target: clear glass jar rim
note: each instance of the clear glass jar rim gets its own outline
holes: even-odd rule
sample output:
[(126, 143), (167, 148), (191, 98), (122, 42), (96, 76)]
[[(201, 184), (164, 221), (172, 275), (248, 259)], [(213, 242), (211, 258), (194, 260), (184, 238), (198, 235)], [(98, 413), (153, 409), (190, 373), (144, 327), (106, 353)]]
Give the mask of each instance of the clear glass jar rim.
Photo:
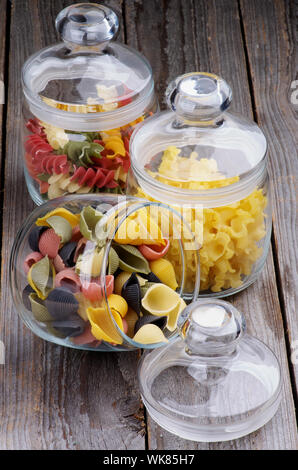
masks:
[(266, 160), (268, 144), (266, 139), (266, 147), (263, 156), (256, 166), (241, 175), (239, 180), (226, 186), (209, 189), (185, 189), (165, 184), (152, 177), (140, 163), (135, 150), (135, 141), (140, 137), (143, 127), (147, 125), (152, 120), (156, 119), (161, 116), (173, 114), (173, 119), (176, 117), (172, 111), (165, 111), (156, 116), (149, 117), (146, 122), (139, 126), (133, 131), (130, 142), (131, 169), (141, 187), (147, 194), (155, 199), (159, 200), (162, 194), (162, 200), (168, 204), (175, 205), (179, 205), (183, 204), (188, 205), (194, 204), (209, 208), (226, 205), (240, 200), (248, 196), (263, 180), (266, 170)]
[[(100, 125), (102, 130), (106, 130), (121, 126), (133, 121), (139, 117), (150, 102), (154, 92), (154, 83), (151, 65), (145, 57), (137, 51), (133, 51), (148, 69), (148, 74), (150, 78), (143, 89), (137, 90), (138, 98), (134, 101), (112, 111), (107, 111), (91, 113), (84, 113), (68, 111), (61, 109), (55, 108), (42, 101), (38, 93), (32, 90), (26, 82), (26, 76), (27, 70), (36, 58), (43, 52), (54, 47), (50, 46), (42, 49), (29, 57), (23, 65), (21, 75), (21, 82), (24, 95), (34, 115), (43, 121), (49, 122), (39, 115), (50, 116), (50, 121), (54, 126), (57, 119), (65, 121), (64, 128), (72, 130), (80, 130), (82, 120), (91, 125)], [(72, 129), (69, 125), (71, 121), (75, 128)], [(70, 103), (71, 106), (75, 106), (75, 104)], [(126, 45), (121, 45), (127, 47)]]

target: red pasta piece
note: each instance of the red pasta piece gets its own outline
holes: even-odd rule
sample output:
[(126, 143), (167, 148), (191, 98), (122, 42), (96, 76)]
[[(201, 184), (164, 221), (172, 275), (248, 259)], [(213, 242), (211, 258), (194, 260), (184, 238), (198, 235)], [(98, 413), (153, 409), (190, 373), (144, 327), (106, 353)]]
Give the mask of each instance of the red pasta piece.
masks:
[(130, 162), (128, 154), (126, 157), (116, 156), (115, 158), (111, 159), (105, 156), (101, 158), (99, 162), (97, 162), (92, 158), (93, 161), (99, 166), (106, 169), (112, 169), (116, 170), (119, 166), (122, 166), (125, 172), (127, 173), (130, 167)]
[(46, 137), (45, 136), (44, 128), (40, 125), (39, 121), (35, 118), (33, 119), (29, 119), (27, 123), (26, 124), (27, 129), (34, 134), (36, 134), (42, 137)]
[(114, 182), (115, 185), (115, 182), (117, 187), (118, 183), (114, 181), (114, 173), (115, 174), (114, 170), (106, 170), (102, 168), (103, 169), (98, 169), (96, 181), (96, 183), (95, 183), (98, 188), (109, 187), (109, 183), (112, 183), (113, 180)]
[(74, 242), (78, 242), (82, 237), (80, 230), (80, 229), (79, 225), (76, 225), (72, 230), (72, 234), (71, 241)]
[[(101, 301), (104, 295), (104, 289), (102, 284), (100, 280), (100, 278), (96, 278), (92, 281), (83, 281), (82, 284), (82, 294), (92, 302)], [(108, 296), (113, 293), (114, 287), (114, 276), (112, 275), (107, 275), (106, 277), (105, 275), (106, 288), (107, 296)]]
[(26, 167), (29, 174), (33, 179), (37, 180), (37, 176), (39, 173), (38, 169), (36, 169), (36, 164), (35, 166), (32, 162), (32, 158), (30, 154), (26, 153), (25, 152), (25, 157)]
[(50, 185), (45, 181), (42, 181), (38, 179), (39, 186), (39, 190), (41, 194), (43, 194), (47, 193), (48, 190)]
[(53, 149), (50, 144), (49, 144), (40, 136), (35, 134), (27, 137), (25, 144), (25, 149), (33, 158), (37, 158), (41, 156), (41, 155), (45, 155), (53, 151)]
[[(114, 178), (114, 171), (98, 167), (86, 169), (82, 167), (78, 167), (75, 171), (72, 177), (71, 176), (71, 181), (75, 181), (78, 184), (82, 186), (86, 185), (92, 188), (95, 186), (99, 188), (110, 187), (109, 185)], [(114, 182), (112, 187), (116, 187), (114, 185), (118, 186), (118, 182)]]
[(32, 252), (26, 257), (23, 264), (23, 268), (26, 274), (28, 273), (32, 265), (39, 261), (43, 258), (43, 255), (39, 252)]
[(61, 155), (49, 154), (44, 156), (39, 160), (38, 165), (39, 171), (40, 173), (55, 174), (62, 174), (60, 173), (67, 174), (70, 170), (70, 163), (67, 159), (67, 155)]
[(60, 237), (55, 233), (54, 229), (48, 229), (43, 232), (39, 240), (39, 250), (44, 256), (48, 255), (49, 258), (54, 258), (57, 256), (60, 245)]
[(170, 245), (169, 240), (165, 240), (166, 244), (165, 246), (151, 245), (139, 245), (138, 248), (141, 253), (147, 260), (151, 261), (156, 260), (161, 258), (166, 254), (168, 250)]
[(57, 255), (53, 260), (54, 268), (55, 266), (55, 271), (58, 273), (63, 270), (67, 268), (66, 267), (63, 260), (59, 254), (57, 254)]
[(117, 182), (113, 180), (112, 180), (104, 186), (108, 187), (106, 188), (117, 188), (115, 187), (119, 186)]
[(76, 262), (80, 254), (83, 253), (85, 248), (88, 241), (85, 237), (82, 237), (78, 242), (75, 252), (74, 257), (74, 262)]
[(127, 137), (123, 137), (123, 140), (126, 151), (129, 153), (129, 139)]
[(65, 287), (72, 291), (72, 292), (76, 292), (80, 291), (81, 286), (81, 282), (79, 277), (75, 272), (73, 268), (68, 268), (61, 271), (56, 275), (54, 283), (56, 288), (57, 287)]

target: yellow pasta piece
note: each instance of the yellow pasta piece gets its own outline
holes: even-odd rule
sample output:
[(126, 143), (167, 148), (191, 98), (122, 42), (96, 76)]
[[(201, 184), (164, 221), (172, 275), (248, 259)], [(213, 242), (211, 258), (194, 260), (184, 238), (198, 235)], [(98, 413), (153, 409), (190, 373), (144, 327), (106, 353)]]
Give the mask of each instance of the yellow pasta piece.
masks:
[(149, 324), (142, 326), (137, 332), (133, 338), (134, 341), (143, 344), (151, 344), (164, 342), (168, 342), (168, 341), (159, 327), (153, 324)]
[[(96, 339), (102, 340), (113, 343), (118, 344), (122, 344), (123, 340), (112, 320), (109, 313), (106, 308), (102, 307), (97, 308), (89, 307), (87, 310), (87, 315), (89, 320), (91, 324), (91, 332)], [(116, 312), (112, 312), (115, 321), (120, 330), (123, 331), (123, 323), (120, 314)]]
[(161, 280), (161, 282), (168, 286), (172, 289), (175, 290), (178, 286), (177, 279), (176, 281), (175, 271), (173, 266), (170, 261), (164, 258), (160, 258), (160, 259), (149, 262), (151, 271)]
[(150, 216), (145, 208), (139, 210), (128, 216), (124, 222), (120, 226), (115, 236), (115, 241), (120, 244), (125, 244), (136, 245), (147, 244), (151, 245), (153, 244), (162, 245), (166, 244), (159, 226)]
[(108, 300), (109, 306), (113, 314), (115, 312), (119, 313), (122, 318), (126, 316), (128, 309), (128, 305), (126, 301), (122, 296), (116, 294), (113, 294), (109, 295)]
[(175, 319), (180, 310), (180, 301), (181, 299), (178, 293), (177, 293), (169, 287), (165, 285), (160, 283), (156, 283), (148, 289), (146, 293), (141, 302), (145, 310), (156, 316), (170, 316)]
[(74, 214), (64, 208), (57, 208), (49, 212), (42, 217), (37, 219), (35, 223), (39, 226), (49, 226), (48, 222), (47, 224), (47, 219), (50, 217), (55, 216), (59, 216), (64, 218), (70, 223), (72, 227), (74, 227), (79, 224), (80, 216), (80, 214)]
[(180, 299), (179, 308), (175, 310), (173, 310), (168, 316), (166, 328), (171, 332), (175, 330), (177, 326), (177, 322), (180, 314), (186, 306), (186, 304), (183, 299)]
[[(243, 281), (243, 276), (247, 276), (251, 273), (254, 263), (262, 256), (262, 248), (256, 244), (266, 236), (264, 211), (267, 204), (267, 198), (261, 189), (256, 188), (250, 195), (242, 200), (227, 206), (208, 209), (203, 209), (203, 218), (193, 210), (180, 209), (181, 213), (190, 225), (198, 243), (203, 246), (200, 250), (200, 275), (201, 279), (200, 290), (204, 291), (209, 289), (215, 292), (233, 287), (240, 287)], [(198, 159), (198, 155), (194, 152), (187, 158), (180, 156), (181, 150), (172, 146), (164, 151), (161, 163), (157, 173), (150, 171), (151, 176), (166, 184), (177, 187), (196, 190), (222, 187), (238, 181), (239, 177), (226, 178), (218, 172), (216, 161), (212, 159)], [(194, 251), (185, 251), (185, 260), (186, 270), (185, 289), (192, 291), (196, 276)], [(181, 281), (181, 261), (179, 257), (179, 248), (176, 243), (171, 243), (167, 256), (174, 268), (179, 282)], [(139, 188), (137, 196), (153, 200)], [(196, 174), (200, 175), (200, 182), (193, 179)]]

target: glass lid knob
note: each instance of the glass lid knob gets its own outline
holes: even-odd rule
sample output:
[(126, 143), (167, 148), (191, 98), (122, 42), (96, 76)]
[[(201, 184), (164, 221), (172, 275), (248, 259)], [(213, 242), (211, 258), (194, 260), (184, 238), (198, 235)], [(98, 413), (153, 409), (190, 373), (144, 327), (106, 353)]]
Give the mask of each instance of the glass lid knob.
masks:
[(116, 36), (119, 28), (119, 21), (118, 17), (114, 11), (108, 7), (104, 5), (92, 3), (81, 3), (72, 5), (62, 10), (58, 15), (55, 23), (57, 31), (65, 42), (74, 43), (83, 46), (92, 46), (110, 41)]
[(199, 355), (207, 357), (224, 356), (233, 353), (237, 344), (246, 330), (246, 324), (244, 316), (232, 304), (219, 300), (207, 299), (191, 303), (184, 311), (182, 315), (186, 320), (180, 329), (180, 334), (184, 340), (186, 347), (187, 354)]
[(178, 116), (193, 122), (198, 121), (211, 120), (218, 116), (229, 107), (232, 97), (232, 91), (227, 82), (217, 75), (205, 72), (199, 72), (195, 73), (191, 73), (179, 76), (168, 85), (166, 92), (166, 97), (168, 105)]

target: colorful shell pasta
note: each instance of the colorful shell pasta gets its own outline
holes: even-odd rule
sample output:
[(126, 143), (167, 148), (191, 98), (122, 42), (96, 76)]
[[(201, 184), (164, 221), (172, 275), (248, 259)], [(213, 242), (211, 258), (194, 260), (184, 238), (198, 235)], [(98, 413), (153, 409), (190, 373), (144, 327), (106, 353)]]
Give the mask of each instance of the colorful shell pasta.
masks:
[[(27, 248), (22, 265), (22, 279), (26, 281), (21, 288), (22, 303), (31, 316), (31, 322), (36, 321), (40, 329), (57, 340), (66, 340), (67, 344), (78, 347), (97, 348), (101, 350), (104, 346), (114, 348), (124, 347), (128, 344), (131, 348), (158, 344), (166, 341), (175, 334), (180, 313), (186, 305), (181, 296), (182, 290), (177, 281), (179, 267), (175, 269), (166, 257), (174, 240), (165, 237), (158, 225), (158, 218), (146, 207), (140, 207), (138, 202), (131, 201), (129, 208), (136, 204), (136, 211), (127, 213), (123, 220), (123, 206), (120, 210), (116, 204), (106, 212), (102, 212), (100, 204), (78, 204), (71, 202), (66, 207), (56, 207), (34, 219), (34, 224), (26, 234), (27, 240)], [(118, 199), (114, 196), (109, 196), (113, 202)]]

